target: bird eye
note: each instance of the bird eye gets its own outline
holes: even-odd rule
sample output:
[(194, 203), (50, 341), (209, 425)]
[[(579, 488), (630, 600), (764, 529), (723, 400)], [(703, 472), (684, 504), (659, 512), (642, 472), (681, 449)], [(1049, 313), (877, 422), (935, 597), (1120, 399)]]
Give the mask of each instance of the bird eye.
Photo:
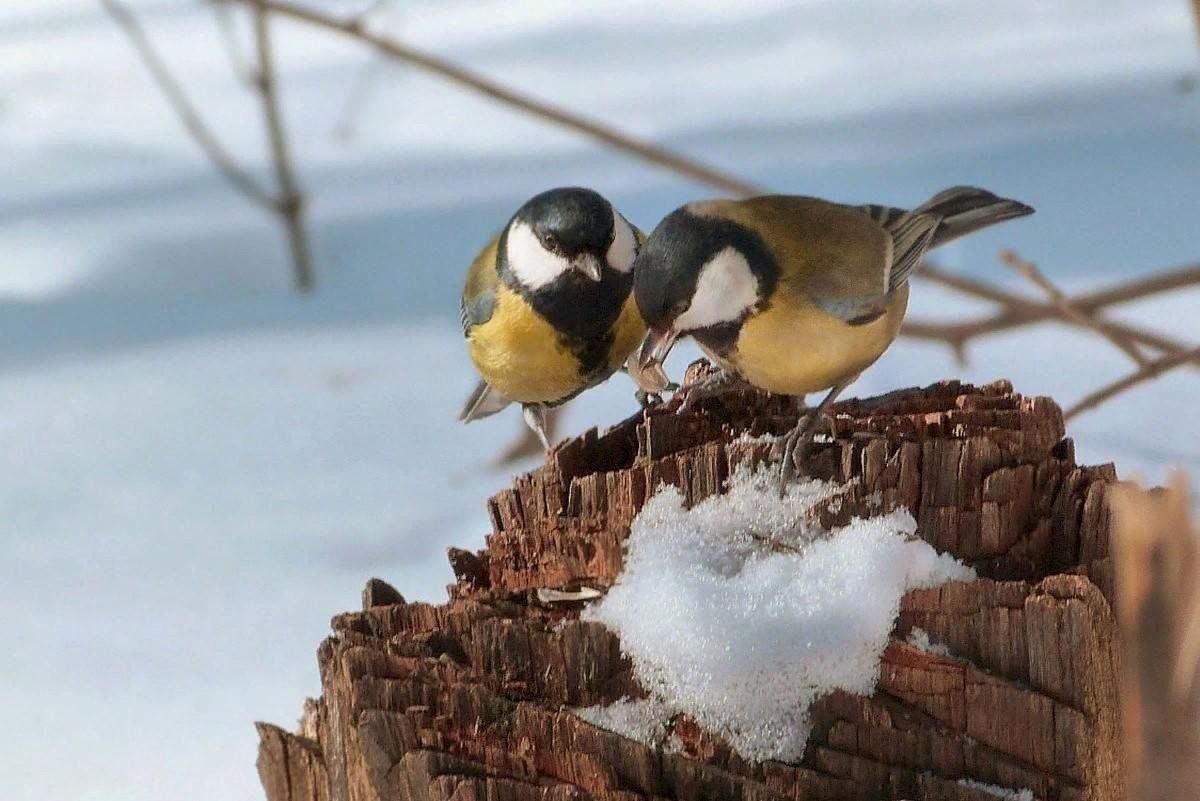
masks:
[(543, 246), (548, 250), (557, 250), (557, 239), (550, 233), (543, 232), (538, 234), (538, 237)]
[(670, 309), (672, 318), (678, 317), (688, 310), (690, 303), (688, 300), (684, 299), (676, 302)]

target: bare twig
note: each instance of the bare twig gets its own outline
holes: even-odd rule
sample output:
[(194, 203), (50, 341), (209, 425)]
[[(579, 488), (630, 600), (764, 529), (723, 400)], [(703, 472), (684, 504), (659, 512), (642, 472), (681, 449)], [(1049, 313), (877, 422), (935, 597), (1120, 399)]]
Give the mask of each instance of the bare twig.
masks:
[(100, 0), (106, 10), (127, 36), (147, 69), (189, 134), (214, 166), (235, 188), (256, 204), (273, 211), (277, 208), (276, 200), (247, 171), (240, 167), (204, 122), (189, 98), (149, 40), (141, 26), (128, 8), (115, 0)]
[(314, 283), (308, 239), (304, 218), (304, 200), (297, 185), (278, 100), (269, 27), (268, 11), (261, 3), (254, 8), (254, 27), (258, 67), (257, 86), (261, 100), (278, 188), (277, 210), (286, 229), (293, 262), (294, 275), (297, 288), (302, 291), (310, 291)]
[(1200, 358), (1200, 346), (1190, 350), (1169, 354), (1154, 361), (1126, 376), (1087, 395), (1063, 413), (1066, 420), (1098, 406), (1115, 396), (1135, 386), (1157, 377), (1165, 372)]
[[(912, 319), (905, 322), (902, 333), (908, 337), (942, 342), (960, 352), (973, 339), (1039, 322), (1064, 319), (1061, 310), (1052, 304), (1037, 302), (976, 280), (943, 272), (929, 264), (922, 264), (917, 273), (929, 280), (968, 295), (997, 303), (1003, 308), (992, 315), (981, 319), (946, 323)], [(1072, 306), (1086, 313), (1093, 313), (1108, 306), (1139, 299), (1153, 294), (1200, 285), (1200, 266), (1190, 266), (1081, 295), (1069, 300)], [(1187, 345), (1148, 330), (1109, 320), (1097, 320), (1098, 325), (1105, 331), (1166, 353), (1174, 353), (1188, 349)]]
[(359, 17), (340, 19), (285, 0), (225, 0), (260, 8), (362, 41), (388, 57), (399, 60), (440, 76), (478, 93), (525, 112), (578, 132), (612, 147), (704, 184), (739, 195), (762, 194), (761, 188), (695, 160), (675, 153), (650, 141), (636, 138), (614, 127), (550, 103), (532, 97), (438, 56), (417, 50), (393, 38), (368, 31)]
[(1110, 341), (1129, 356), (1138, 366), (1145, 366), (1150, 362), (1129, 338), (1105, 327), (1097, 318), (1075, 306), (1060, 289), (1047, 279), (1034, 264), (1019, 257), (1014, 251), (1005, 249), (1000, 252), (1000, 260), (1021, 274), (1041, 289), (1065, 318), (1083, 328), (1088, 328)]
[[(1151, 295), (1200, 285), (1200, 263), (1165, 271), (1080, 295), (1071, 301), (1076, 308), (1089, 313), (1108, 306), (1134, 301)], [(1003, 322), (1009, 328), (1057, 316), (1053, 310), (988, 284), (959, 275), (944, 272), (925, 262), (917, 268), (917, 273), (934, 282), (986, 300), (991, 300), (1006, 306), (1015, 305), (1023, 308), (1013, 308), (1014, 314)]]

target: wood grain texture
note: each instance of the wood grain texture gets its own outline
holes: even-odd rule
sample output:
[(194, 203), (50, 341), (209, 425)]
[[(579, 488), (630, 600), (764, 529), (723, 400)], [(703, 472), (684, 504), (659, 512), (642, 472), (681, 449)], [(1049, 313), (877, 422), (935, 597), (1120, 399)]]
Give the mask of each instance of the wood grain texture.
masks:
[[(1124, 799), (1119, 740), (1116, 627), (1109, 603), (1112, 587), (1109, 551), (1111, 466), (1078, 467), (1057, 406), (1045, 398), (1022, 398), (1004, 381), (980, 388), (949, 382), (836, 405), (832, 441), (817, 445), (809, 467), (820, 476), (854, 484), (844, 501), (819, 511), (830, 524), (906, 505), (925, 540), (977, 567), (980, 580), (907, 593), (872, 698), (836, 693), (814, 704), (814, 731), (801, 764), (747, 764), (720, 739), (679, 715), (662, 743), (640, 743), (590, 725), (569, 710), (643, 695), (615, 636), (598, 624), (578, 620), (582, 603), (541, 604), (536, 590), (607, 589), (621, 572), (623, 544), (633, 517), (661, 482), (677, 485), (691, 504), (720, 491), (737, 465), (769, 458), (771, 442), (750, 438), (785, 432), (796, 420), (794, 401), (747, 390), (701, 401), (681, 415), (674, 400), (600, 433), (593, 430), (560, 446), (540, 469), (521, 476), (487, 503), (494, 528), (482, 553), (451, 549), (456, 580), (446, 604), (380, 603), (391, 594), (373, 590), (364, 609), (335, 616), (332, 635), (318, 649), (323, 693), (306, 711), (300, 735), (261, 724), (260, 772), (269, 801), (421, 799), (880, 799), (987, 801), (995, 796), (961, 780), (1030, 791), (1044, 801)], [(912, 628), (922, 628), (951, 655), (926, 653), (905, 640)]]

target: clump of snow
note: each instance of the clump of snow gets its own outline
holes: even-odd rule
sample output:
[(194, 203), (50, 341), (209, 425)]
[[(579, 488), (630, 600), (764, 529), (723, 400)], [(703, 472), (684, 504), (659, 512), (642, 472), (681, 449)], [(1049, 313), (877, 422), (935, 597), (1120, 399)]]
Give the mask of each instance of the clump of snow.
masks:
[(974, 571), (912, 536), (917, 526), (908, 511), (899, 510), (826, 532), (815, 518), (814, 506), (841, 493), (837, 485), (811, 480), (791, 487), (785, 499), (778, 498), (776, 471), (765, 466), (754, 472), (744, 465), (732, 477), (728, 492), (686, 509), (678, 489), (664, 486), (646, 505), (632, 524), (624, 573), (605, 598), (584, 614), (616, 631), (642, 685), (661, 702), (662, 713), (686, 712), (702, 726), (724, 737), (745, 759), (799, 761), (810, 731), (809, 703), (836, 689), (866, 694), (875, 686), (879, 662), (905, 591), (974, 577)]
[(667, 724), (672, 713), (660, 699), (651, 697), (640, 699), (621, 699), (606, 706), (596, 706), (576, 708), (572, 710), (577, 716), (598, 727), (610, 731), (652, 747), (662, 743), (667, 733)]
[(970, 779), (959, 779), (958, 784), (964, 787), (989, 794), (1005, 801), (1034, 801), (1034, 796), (1032, 790), (1028, 789), (1015, 790)]
[(748, 430), (742, 432), (739, 436), (733, 439), (733, 443), (744, 444), (772, 444), (783, 439), (782, 436), (769, 433), (754, 435)]
[(952, 656), (950, 649), (944, 644), (932, 641), (928, 632), (918, 627), (914, 627), (905, 640), (911, 645), (923, 651), (941, 656), (950, 657)]

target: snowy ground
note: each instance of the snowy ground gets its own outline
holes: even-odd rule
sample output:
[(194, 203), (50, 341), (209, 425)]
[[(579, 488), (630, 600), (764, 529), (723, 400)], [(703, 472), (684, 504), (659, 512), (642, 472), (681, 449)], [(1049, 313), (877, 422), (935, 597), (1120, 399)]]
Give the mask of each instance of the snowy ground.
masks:
[[(382, 66), (353, 139), (336, 136), (345, 100), (365, 64), (361, 53), (294, 26), (279, 25), (285, 103), (313, 212), (320, 290), (310, 299), (291, 295), (279, 233), (209, 173), (149, 85), (128, 47), (91, 0), (7, 0), (0, 16), (0, 456), (0, 603), (10, 647), (0, 686), (0, 799), (258, 799), (252, 718), (289, 724), (317, 683), (313, 653), (332, 612), (353, 607), (368, 575), (387, 577), (412, 598), (440, 598), (446, 545), (478, 547), (486, 530), (482, 499), (508, 477), (479, 469), (518, 428), (514, 417), (463, 429), (451, 419), (472, 378), (456, 329), (458, 278), (471, 255), (525, 196), (555, 183), (593, 184), (642, 225), (705, 191), (510, 114), (407, 70)], [(690, 4), (686, 13), (655, 4), (455, 2), (394, 4), (384, 22), (400, 35), (547, 97), (594, 113), (774, 187), (850, 200), (912, 203), (949, 184), (975, 182), (1034, 204), (1039, 214), (946, 250), (942, 262), (961, 271), (1003, 279), (995, 249), (1012, 245), (1065, 285), (1084, 288), (1196, 260), (1195, 210), (1200, 207), (1200, 93), (1182, 91), (1197, 69), (1193, 27), (1183, 0), (908, 4), (800, 2)], [(956, 375), (978, 380), (1009, 376), (1021, 390), (1070, 400), (1126, 370), (1125, 357), (1093, 338), (1046, 326), (979, 343), (963, 370), (939, 347), (901, 343), (851, 390), (861, 395)], [(1172, 463), (1200, 473), (1195, 371), (1180, 371), (1072, 424), (1082, 461), (1108, 461), (1156, 481)], [(231, 77), (210, 17), (188, 1), (139, 2), (149, 29), (237, 154), (260, 172), (262, 143), (252, 102)], [(1200, 337), (1199, 294), (1145, 303), (1128, 314), (1194, 341)], [(627, 415), (631, 387), (620, 377), (571, 409), (571, 429)], [(981, 308), (925, 286), (914, 292), (913, 315), (959, 316)]]

